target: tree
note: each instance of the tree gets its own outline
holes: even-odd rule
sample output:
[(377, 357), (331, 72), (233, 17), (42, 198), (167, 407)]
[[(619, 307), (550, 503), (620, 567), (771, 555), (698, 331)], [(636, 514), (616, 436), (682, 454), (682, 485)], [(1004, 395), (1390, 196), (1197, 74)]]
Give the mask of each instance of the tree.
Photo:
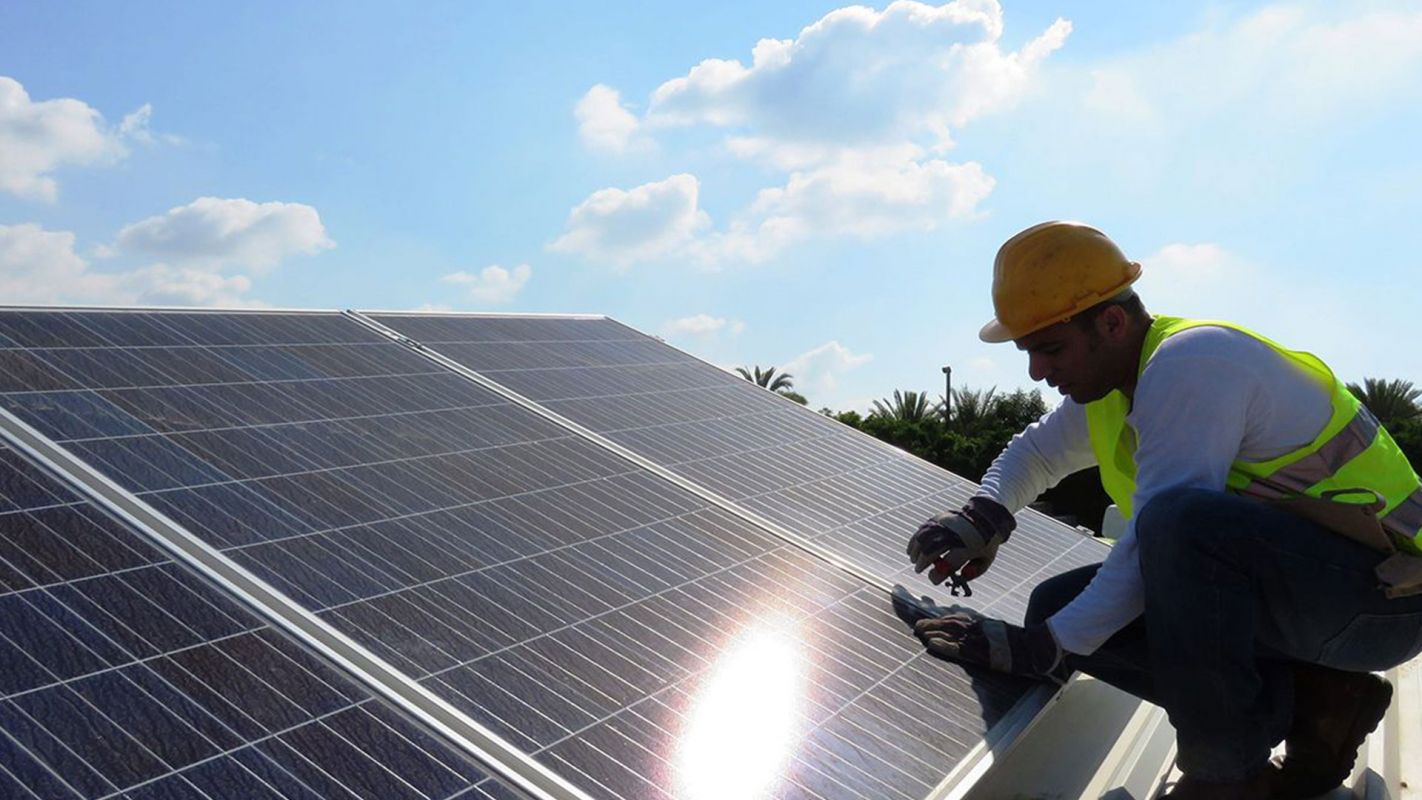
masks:
[(892, 399), (874, 400), (871, 416), (906, 422), (921, 422), (935, 412), (935, 407), (930, 405), (927, 392), (906, 391), (894, 390)]
[(1422, 416), (1400, 423), (1387, 429), (1401, 450), (1408, 459), (1416, 472), (1422, 473)]
[(793, 376), (785, 372), (777, 373), (776, 367), (770, 367), (763, 370), (759, 366), (755, 366), (752, 372), (744, 367), (736, 367), (736, 372), (745, 379), (771, 391), (776, 392), (793, 391)]
[(965, 387), (952, 391), (953, 401), (950, 411), (950, 424), (954, 430), (963, 435), (968, 435), (984, 431), (991, 423), (998, 404), (995, 387), (984, 390), (973, 390)]
[(799, 393), (791, 390), (781, 390), (777, 393), (801, 405), (808, 405), (808, 401), (806, 397)]
[(1403, 423), (1419, 418), (1422, 414), (1422, 408), (1418, 402), (1422, 395), (1422, 389), (1415, 388), (1412, 382), (1399, 379), (1389, 380), (1365, 378), (1362, 387), (1354, 383), (1347, 383), (1348, 390), (1369, 409), (1378, 420), (1391, 431)]

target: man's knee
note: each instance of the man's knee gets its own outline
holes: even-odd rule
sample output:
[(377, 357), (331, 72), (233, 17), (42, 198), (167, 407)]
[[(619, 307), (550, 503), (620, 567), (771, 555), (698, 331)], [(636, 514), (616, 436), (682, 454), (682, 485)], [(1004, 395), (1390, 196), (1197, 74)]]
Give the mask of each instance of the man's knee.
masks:
[(1087, 585), (1095, 574), (1100, 564), (1079, 568), (1048, 578), (1035, 587), (1030, 596), (1025, 618), (1026, 624), (1037, 624), (1043, 622), (1073, 600)]

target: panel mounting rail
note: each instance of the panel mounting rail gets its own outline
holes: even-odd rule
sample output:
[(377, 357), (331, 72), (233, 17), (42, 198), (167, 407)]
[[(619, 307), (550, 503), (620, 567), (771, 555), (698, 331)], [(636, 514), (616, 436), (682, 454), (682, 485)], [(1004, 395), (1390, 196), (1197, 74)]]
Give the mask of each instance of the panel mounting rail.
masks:
[(6, 409), (0, 407), (0, 438), (108, 513), (126, 523), (172, 557), (200, 574), (268, 623), (297, 640), (360, 685), (405, 713), (409, 718), (471, 760), (526, 800), (593, 800), (590, 796), (436, 695), (206, 543), (33, 428)]

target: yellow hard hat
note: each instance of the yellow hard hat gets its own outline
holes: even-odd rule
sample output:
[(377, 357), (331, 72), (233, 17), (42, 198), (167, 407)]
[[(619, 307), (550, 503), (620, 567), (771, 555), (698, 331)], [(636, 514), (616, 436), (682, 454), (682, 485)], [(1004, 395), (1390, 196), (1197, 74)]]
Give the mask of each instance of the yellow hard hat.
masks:
[(1127, 259), (1119, 248), (1099, 230), (1078, 222), (1052, 221), (1034, 225), (1009, 238), (998, 251), (994, 265), (992, 296), (996, 317), (981, 329), (980, 338), (986, 342), (1004, 342), (1014, 340), (1064, 320), (1120, 293), (1137, 280), (1141, 273), (1140, 264)]

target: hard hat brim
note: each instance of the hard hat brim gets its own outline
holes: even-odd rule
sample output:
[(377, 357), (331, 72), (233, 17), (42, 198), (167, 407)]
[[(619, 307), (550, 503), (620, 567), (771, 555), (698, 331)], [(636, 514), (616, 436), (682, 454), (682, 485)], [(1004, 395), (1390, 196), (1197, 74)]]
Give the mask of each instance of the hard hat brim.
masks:
[(1011, 332), (998, 320), (994, 318), (984, 325), (980, 330), (979, 337), (981, 341), (989, 343), (1004, 343), (1014, 340)]
[(1142, 272), (1140, 262), (1129, 262), (1127, 277), (1122, 283), (1102, 293), (1082, 299), (1076, 306), (1062, 313), (1038, 322), (1032, 328), (1016, 333), (1012, 332), (995, 317), (981, 328), (979, 335), (981, 341), (988, 343), (1001, 343), (1010, 342), (1065, 320), (1093, 306), (1111, 299), (1129, 288), (1140, 278)]

